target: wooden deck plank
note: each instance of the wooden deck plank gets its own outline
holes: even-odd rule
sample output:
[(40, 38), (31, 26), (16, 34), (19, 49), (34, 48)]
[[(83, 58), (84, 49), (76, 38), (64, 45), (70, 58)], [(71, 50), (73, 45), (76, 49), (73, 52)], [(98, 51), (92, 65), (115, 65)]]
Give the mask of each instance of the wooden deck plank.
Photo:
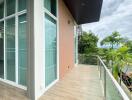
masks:
[[(78, 65), (78, 67), (73, 68), (73, 70), (67, 74), (64, 78), (57, 83), (44, 94), (39, 100), (103, 100), (103, 95), (98, 73), (97, 68), (96, 66), (92, 66), (88, 65), (89, 66), (83, 65)], [(16, 88), (3, 84), (0, 83), (0, 100), (29, 100), (26, 95), (26, 92), (22, 90)]]
[(97, 67), (95, 66), (78, 65), (78, 67), (75, 67), (71, 72), (66, 75), (64, 79), (59, 81), (59, 82), (46, 92), (40, 99), (41, 100), (103, 100), (103, 94), (99, 78), (99, 73), (98, 75)]
[(1, 82), (0, 83), (0, 100), (30, 100), (27, 98), (26, 91), (19, 89), (9, 85), (5, 84)]

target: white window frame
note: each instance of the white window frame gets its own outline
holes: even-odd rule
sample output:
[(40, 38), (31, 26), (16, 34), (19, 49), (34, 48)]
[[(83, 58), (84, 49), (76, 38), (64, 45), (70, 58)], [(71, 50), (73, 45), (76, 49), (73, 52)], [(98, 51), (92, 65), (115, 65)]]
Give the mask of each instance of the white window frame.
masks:
[[(18, 52), (15, 53), (15, 58), (16, 59), (15, 61), (16, 63), (15, 62), (16, 74), (17, 74), (16, 77), (16, 82), (13, 82), (6, 79), (7, 75), (6, 77), (7, 73), (6, 75), (6, 58), (5, 54), (6, 56), (5, 51), (5, 24), (7, 23), (5, 23), (7, 19), (9, 19), (13, 17), (15, 18), (15, 30), (16, 34), (15, 32), (15, 37), (17, 37), (15, 41), (15, 48), (17, 52), (18, 50), (18, 18), (19, 16), (27, 13), (27, 10), (25, 10), (18, 12), (18, 0), (16, 0), (16, 3), (15, 14), (14, 14), (7, 16), (6, 15), (6, 11), (5, 13), (6, 7), (6, 0), (4, 0), (4, 18), (0, 19), (0, 22), (3, 22), (4, 20), (4, 79), (0, 78), (0, 82), (1, 81), (8, 84), (22, 89), (27, 90), (27, 87), (25, 86), (19, 85), (18, 82), (18, 60), (17, 57), (18, 59)], [(45, 17), (45, 13), (47, 14), (55, 20), (57, 24), (57, 59), (56, 57), (57, 61), (57, 79), (54, 81), (48, 86), (44, 88), (43, 93), (45, 92), (56, 83), (59, 79), (59, 10), (58, 12), (59, 8), (59, 3), (58, 5), (59, 1), (57, 0), (56, 0), (57, 2), (56, 8), (57, 12), (56, 16), (55, 16), (46, 9), (44, 7), (43, 12), (44, 17), (43, 15), (44, 19)], [(44, 87), (45, 85), (45, 66), (44, 68)], [(45, 57), (44, 58), (44, 67), (45, 65)], [(44, 43), (44, 49), (45, 51), (45, 41)], [(44, 36), (44, 42), (45, 40), (45, 34)], [(44, 56), (45, 56), (45, 52), (44, 51)], [(44, 29), (45, 31), (45, 26)]]
[[(4, 79), (0, 78), (0, 81), (16, 87), (20, 88), (24, 90), (27, 90), (27, 86), (25, 86), (18, 84), (18, 17), (27, 13), (27, 10), (18, 11), (18, 0), (16, 0), (15, 5), (16, 6), (15, 9), (15, 13), (11, 15), (7, 16), (6, 15), (6, 7), (7, 9), (6, 4), (6, 0), (4, 0), (4, 16), (1, 20), (0, 18), (0, 22), (4, 22), (4, 78), (2, 78)], [(11, 18), (15, 18), (15, 74), (16, 72), (15, 76), (16, 80), (17, 81), (13, 82), (9, 80), (7, 80), (7, 76), (6, 67), (7, 69), (6, 64), (6, 59), (5, 46), (6, 48), (5, 41), (5, 32), (6, 20), (10, 19)]]
[[(55, 84), (58, 82), (59, 78), (59, 2), (60, 1), (56, 0), (56, 16), (54, 15), (46, 9), (44, 5), (43, 4), (44, 10), (43, 8), (44, 18), (44, 22), (45, 20), (45, 14), (47, 14), (56, 21), (57, 31), (56, 36), (57, 34), (57, 53), (56, 51), (57, 55), (57, 59), (56, 57), (57, 61), (57, 79), (55, 80), (49, 85), (46, 87), (45, 85), (45, 90), (42, 92), (45, 92)], [(45, 68), (44, 69), (44, 80), (45, 78)], [(45, 84), (45, 79), (44, 81), (44, 86)], [(44, 56), (44, 62), (45, 60), (45, 58)], [(45, 62), (44, 63), (44, 67), (45, 66)], [(43, 24), (45, 25), (45, 23)], [(45, 36), (43, 37), (45, 38)], [(44, 55), (45, 56), (45, 52)], [(46, 26), (44, 26), (44, 27), (45, 27)], [(45, 32), (45, 29), (44, 30)], [(45, 35), (45, 34), (44, 33), (44, 35)], [(45, 40), (46, 39), (44, 39), (44, 40)], [(44, 41), (44, 43), (45, 43), (45, 42)], [(44, 44), (44, 46), (45, 46), (45, 45)], [(44, 48), (45, 50), (45, 47)]]

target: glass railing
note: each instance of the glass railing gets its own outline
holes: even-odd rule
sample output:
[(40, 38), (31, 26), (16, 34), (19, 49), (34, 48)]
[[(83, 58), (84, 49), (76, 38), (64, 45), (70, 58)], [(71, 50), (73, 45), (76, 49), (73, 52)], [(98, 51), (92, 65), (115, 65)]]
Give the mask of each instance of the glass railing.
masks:
[(96, 56), (92, 55), (84, 54), (79, 54), (78, 56), (78, 60), (79, 62), (77, 63), (81, 64), (92, 65), (97, 65), (97, 56), (95, 55)]
[(108, 68), (106, 66), (102, 60), (98, 55), (97, 57), (97, 62), (98, 68), (100, 75), (101, 83), (102, 81), (104, 92), (103, 90), (104, 94), (105, 100), (131, 100), (129, 98), (121, 87), (115, 79)]

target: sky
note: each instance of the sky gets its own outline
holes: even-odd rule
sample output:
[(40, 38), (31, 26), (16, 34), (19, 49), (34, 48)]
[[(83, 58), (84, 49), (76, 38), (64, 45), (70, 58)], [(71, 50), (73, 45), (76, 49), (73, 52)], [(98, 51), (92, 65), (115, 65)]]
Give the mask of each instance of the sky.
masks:
[(101, 13), (101, 17), (99, 22), (91, 23), (82, 25), (83, 31), (87, 31), (88, 32), (90, 30), (94, 33), (99, 36), (100, 41), (104, 38), (109, 35), (114, 31), (117, 31), (121, 33), (122, 37), (129, 37), (127, 38), (132, 39), (132, 0), (103, 0), (103, 4)]

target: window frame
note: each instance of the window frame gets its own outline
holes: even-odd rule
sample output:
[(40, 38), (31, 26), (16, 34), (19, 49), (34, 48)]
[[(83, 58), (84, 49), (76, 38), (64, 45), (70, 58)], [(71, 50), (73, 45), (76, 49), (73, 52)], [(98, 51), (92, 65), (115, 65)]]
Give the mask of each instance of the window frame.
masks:
[[(60, 73), (59, 68), (59, 10), (58, 12), (59, 8), (58, 10), (59, 0), (56, 0), (56, 16), (46, 9), (44, 4), (46, 3), (43, 3), (43, 13), (44, 17), (43, 15), (44, 19), (44, 22), (45, 22), (45, 16), (46, 14), (52, 18), (56, 21), (56, 25), (57, 29), (55, 30), (57, 30), (56, 35), (57, 36), (56, 43), (57, 44), (56, 47), (57, 45), (56, 50), (56, 57), (57, 63), (56, 61), (57, 65), (56, 67), (57, 67), (56, 71), (57, 70), (56, 74), (57, 72), (57, 79), (55, 80), (50, 84), (46, 87), (45, 85), (45, 87), (46, 91), (48, 89), (56, 83), (59, 79), (59, 73), (60, 75), (59, 71)], [(44, 80), (45, 78), (45, 67), (44, 68)], [(45, 23), (44, 23), (44, 27), (45, 27)], [(44, 30), (45, 33), (45, 28)], [(45, 52), (44, 55), (45, 57)], [(44, 65), (45, 66), (45, 62)], [(45, 50), (45, 47), (44, 48)], [(45, 83), (45, 80), (44, 81)]]
[[(0, 81), (2, 81), (6, 83), (11, 84), (13, 86), (20, 88), (24, 90), (27, 90), (27, 86), (20, 85), (18, 82), (18, 48), (19, 50), (18, 45), (18, 20), (19, 16), (26, 14), (27, 14), (27, 8), (26, 6), (26, 9), (25, 9), (21, 11), (18, 10), (18, 4), (19, 6), (18, 1), (19, 0), (15, 0), (15, 13), (8, 16), (6, 14), (6, 8), (7, 8), (6, 4), (6, 0), (4, 0), (4, 15), (2, 19), (0, 19), (0, 22), (4, 22), (4, 78), (2, 78), (4, 79), (0, 78)], [(7, 80), (6, 65), (6, 54), (5, 50), (6, 46), (5, 41), (6, 43), (5, 38), (5, 34), (6, 20), (13, 18), (14, 16), (15, 18), (15, 38), (16, 36), (15, 41), (15, 51), (16, 49), (15, 54), (15, 69), (16, 77), (15, 75), (16, 80), (17, 81), (13, 82), (9, 80)]]

